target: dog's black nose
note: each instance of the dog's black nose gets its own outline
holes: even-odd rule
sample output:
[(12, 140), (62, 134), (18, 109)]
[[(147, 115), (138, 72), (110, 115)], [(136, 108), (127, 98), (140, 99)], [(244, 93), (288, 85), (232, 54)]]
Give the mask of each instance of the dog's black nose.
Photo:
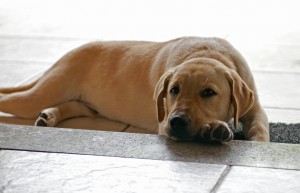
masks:
[(185, 131), (187, 128), (189, 124), (189, 118), (185, 115), (180, 115), (182, 116), (176, 115), (172, 117), (171, 116), (170, 122), (170, 126), (173, 131), (178, 132), (185, 132)]

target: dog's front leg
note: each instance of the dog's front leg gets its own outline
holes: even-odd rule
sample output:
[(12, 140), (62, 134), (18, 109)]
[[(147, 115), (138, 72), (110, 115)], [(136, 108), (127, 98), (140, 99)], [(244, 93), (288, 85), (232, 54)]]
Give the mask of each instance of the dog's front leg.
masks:
[(56, 126), (59, 122), (64, 120), (70, 118), (85, 116), (90, 116), (88, 117), (94, 116), (98, 113), (96, 112), (90, 108), (84, 103), (79, 101), (69, 101), (53, 107), (42, 110), (42, 111), (39, 115), (35, 123), (36, 126), (46, 126), (51, 127)]
[(240, 118), (240, 120), (243, 124), (243, 131), (244, 135), (247, 140), (256, 141), (268, 142), (270, 141), (269, 130), (269, 126), (268, 119), (265, 112), (264, 111), (260, 105), (255, 105), (247, 114)]

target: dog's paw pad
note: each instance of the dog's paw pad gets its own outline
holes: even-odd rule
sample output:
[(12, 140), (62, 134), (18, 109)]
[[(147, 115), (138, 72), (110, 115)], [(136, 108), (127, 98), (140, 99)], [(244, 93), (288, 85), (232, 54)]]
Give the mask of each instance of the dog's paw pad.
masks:
[(218, 139), (223, 139), (225, 137), (224, 134), (224, 128), (220, 127), (218, 128), (216, 128), (213, 132), (213, 136)]
[(201, 129), (200, 134), (201, 138), (206, 141), (217, 142), (227, 142), (233, 139), (233, 134), (229, 127), (228, 127), (227, 123), (220, 121), (215, 121), (211, 123), (204, 125)]
[(233, 134), (229, 128), (222, 126), (218, 127), (213, 131), (213, 136), (216, 140), (224, 142), (232, 140), (233, 136)]

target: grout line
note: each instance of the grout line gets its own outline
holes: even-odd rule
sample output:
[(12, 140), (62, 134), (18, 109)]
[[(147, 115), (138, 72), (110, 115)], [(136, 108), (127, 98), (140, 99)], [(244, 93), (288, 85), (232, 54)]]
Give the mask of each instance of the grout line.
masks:
[[(50, 65), (55, 63), (59, 58), (58, 56), (57, 60), (51, 61), (39, 61), (35, 60), (37, 61), (29, 60), (22, 60), (10, 59), (0, 58), (0, 64), (1, 62), (12, 63), (40, 63)], [(292, 72), (290, 71), (276, 71), (260, 70), (254, 70), (251, 72), (258, 73), (280, 73), (280, 74), (284, 73), (289, 74), (300, 75), (300, 70), (299, 72), (297, 71)], [(271, 106), (270, 108), (272, 108)], [(275, 106), (274, 108), (276, 108)]]
[(291, 110), (300, 111), (300, 109), (299, 108), (285, 107), (275, 107), (267, 106), (263, 106), (263, 108), (271, 109), (286, 110)]
[(226, 166), (226, 167), (224, 171), (222, 173), (214, 186), (211, 191), (211, 193), (216, 193), (219, 188), (223, 182), (224, 180), (227, 176), (231, 170), (231, 167), (233, 166), (227, 165)]
[(291, 69), (287, 70), (289, 69), (281, 69), (273, 70), (266, 68), (268, 69), (255, 69), (251, 70), (251, 72), (256, 73), (270, 73), (283, 74), (281, 73), (291, 74), (300, 75), (300, 71), (298, 70), (291, 71)]

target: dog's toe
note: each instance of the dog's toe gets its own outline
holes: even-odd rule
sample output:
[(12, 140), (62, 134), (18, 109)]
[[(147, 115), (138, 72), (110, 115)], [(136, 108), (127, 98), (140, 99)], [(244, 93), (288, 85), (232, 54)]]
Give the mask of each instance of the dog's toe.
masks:
[(218, 127), (213, 131), (213, 136), (216, 140), (224, 142), (232, 140), (233, 135), (230, 129), (226, 127), (222, 126)]

